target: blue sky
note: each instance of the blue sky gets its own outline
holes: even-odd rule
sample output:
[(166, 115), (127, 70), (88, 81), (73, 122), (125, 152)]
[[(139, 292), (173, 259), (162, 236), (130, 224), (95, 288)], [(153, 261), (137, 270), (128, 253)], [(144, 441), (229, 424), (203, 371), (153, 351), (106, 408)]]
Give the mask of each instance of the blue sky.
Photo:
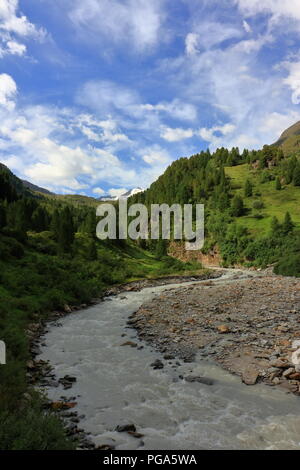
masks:
[(0, 160), (7, 165), (19, 176), (59, 193), (77, 193), (98, 196), (108, 193), (114, 195), (136, 186), (147, 188), (174, 159), (190, 155), (208, 147), (212, 150), (219, 146), (247, 148), (258, 148), (277, 139), (282, 130), (300, 119), (300, 0), (222, 0), (41, 0), (0, 0)]

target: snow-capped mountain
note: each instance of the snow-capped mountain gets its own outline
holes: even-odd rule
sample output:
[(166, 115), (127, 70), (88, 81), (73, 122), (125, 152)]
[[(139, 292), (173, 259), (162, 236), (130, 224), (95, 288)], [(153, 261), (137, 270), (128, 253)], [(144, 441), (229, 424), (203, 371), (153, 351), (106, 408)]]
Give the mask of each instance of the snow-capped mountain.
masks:
[(99, 198), (99, 200), (103, 202), (116, 201), (120, 199), (127, 199), (132, 196), (141, 192), (144, 191), (142, 188), (138, 187), (136, 188), (134, 188), (118, 196), (108, 196), (110, 195), (104, 196)]

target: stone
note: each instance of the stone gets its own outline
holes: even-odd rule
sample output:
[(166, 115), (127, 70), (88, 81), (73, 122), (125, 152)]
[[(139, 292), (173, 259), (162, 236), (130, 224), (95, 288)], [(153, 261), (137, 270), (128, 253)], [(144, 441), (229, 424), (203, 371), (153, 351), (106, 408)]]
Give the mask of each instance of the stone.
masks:
[(300, 381), (300, 372), (295, 372), (288, 377), (292, 380), (296, 380)]
[(67, 402), (59, 401), (57, 402), (52, 402), (51, 405), (50, 405), (53, 410), (57, 410), (68, 409), (74, 408), (77, 404), (76, 402)]
[(71, 313), (72, 311), (71, 307), (69, 305), (65, 304), (64, 307), (64, 312), (67, 313)]
[(126, 425), (119, 425), (116, 427), (116, 431), (121, 433), (124, 432), (131, 432), (135, 433), (136, 431), (136, 426), (133, 424), (128, 424)]
[(204, 384), (209, 386), (214, 384), (214, 381), (211, 379), (206, 377), (192, 376), (189, 376), (185, 377), (186, 382), (194, 383), (195, 382)]
[(164, 367), (164, 366), (161, 360), (158, 359), (152, 363), (151, 366), (151, 368), (152, 366), (154, 370), (159, 369), (165, 368)]
[(259, 376), (259, 372), (253, 367), (249, 366), (251, 367), (246, 368), (242, 374), (242, 381), (247, 385), (255, 385)]
[(299, 366), (300, 364), (300, 348), (298, 349), (292, 354), (291, 359), (292, 363), (297, 366)]
[(296, 340), (294, 341), (293, 341), (292, 345), (292, 349), (296, 349), (300, 348), (300, 340)]
[(120, 345), (123, 346), (129, 346), (134, 348), (137, 347), (137, 343), (135, 343), (131, 341), (127, 341), (122, 344)]
[(228, 333), (230, 332), (230, 328), (226, 325), (220, 325), (216, 327), (218, 328), (217, 329), (219, 333), (224, 334)]
[(290, 368), (286, 370), (285, 370), (282, 375), (287, 378), (296, 371), (295, 370), (294, 368)]
[(139, 439), (140, 438), (144, 437), (144, 435), (143, 434), (131, 431), (128, 431), (128, 434), (135, 438)]

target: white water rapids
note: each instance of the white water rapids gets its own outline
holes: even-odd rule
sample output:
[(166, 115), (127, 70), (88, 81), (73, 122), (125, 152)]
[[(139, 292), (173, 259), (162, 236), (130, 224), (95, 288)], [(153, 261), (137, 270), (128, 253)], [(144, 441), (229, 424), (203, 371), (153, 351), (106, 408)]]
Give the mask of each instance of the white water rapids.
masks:
[[(77, 381), (70, 390), (65, 390), (60, 386), (56, 388), (47, 388), (47, 395), (53, 400), (59, 400), (61, 396), (76, 397), (77, 406), (74, 410), (85, 416), (78, 426), (89, 433), (96, 445), (109, 444), (118, 449), (183, 450), (206, 449), (300, 449), (300, 399), (265, 385), (247, 386), (241, 383), (240, 378), (231, 375), (211, 362), (196, 358), (195, 362), (175, 364), (179, 360), (164, 361), (165, 367), (161, 370), (153, 370), (149, 365), (162, 356), (146, 344), (138, 340), (134, 330), (125, 327), (128, 317), (147, 301), (164, 290), (182, 286), (182, 284), (145, 288), (139, 292), (127, 292), (106, 300), (93, 307), (70, 314), (59, 321), (60, 327), (52, 326), (42, 340), (47, 344), (42, 349), (41, 359), (49, 360), (58, 378), (66, 375), (75, 376)], [(136, 424), (137, 432), (144, 434), (143, 439), (136, 439), (125, 433), (114, 432), (118, 424)], [(211, 386), (198, 383), (189, 383), (177, 378), (181, 375), (201, 375), (212, 379), (216, 382)], [(214, 283), (236, 282), (236, 271), (229, 271)], [(136, 342), (144, 348), (140, 349), (120, 345), (129, 340)], [(239, 279), (246, 275), (240, 272)]]

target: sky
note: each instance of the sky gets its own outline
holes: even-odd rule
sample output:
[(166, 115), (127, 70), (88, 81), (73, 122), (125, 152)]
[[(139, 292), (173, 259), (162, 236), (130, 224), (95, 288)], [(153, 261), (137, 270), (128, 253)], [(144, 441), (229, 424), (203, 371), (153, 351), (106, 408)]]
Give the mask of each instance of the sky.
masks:
[(222, 146), (256, 149), (276, 141), (283, 130), (300, 119), (300, 0), (297, 0), (152, 0), (0, 0), (0, 160), (20, 177), (58, 193), (75, 193), (98, 197), (106, 194), (117, 195), (133, 187), (147, 188), (175, 159)]

